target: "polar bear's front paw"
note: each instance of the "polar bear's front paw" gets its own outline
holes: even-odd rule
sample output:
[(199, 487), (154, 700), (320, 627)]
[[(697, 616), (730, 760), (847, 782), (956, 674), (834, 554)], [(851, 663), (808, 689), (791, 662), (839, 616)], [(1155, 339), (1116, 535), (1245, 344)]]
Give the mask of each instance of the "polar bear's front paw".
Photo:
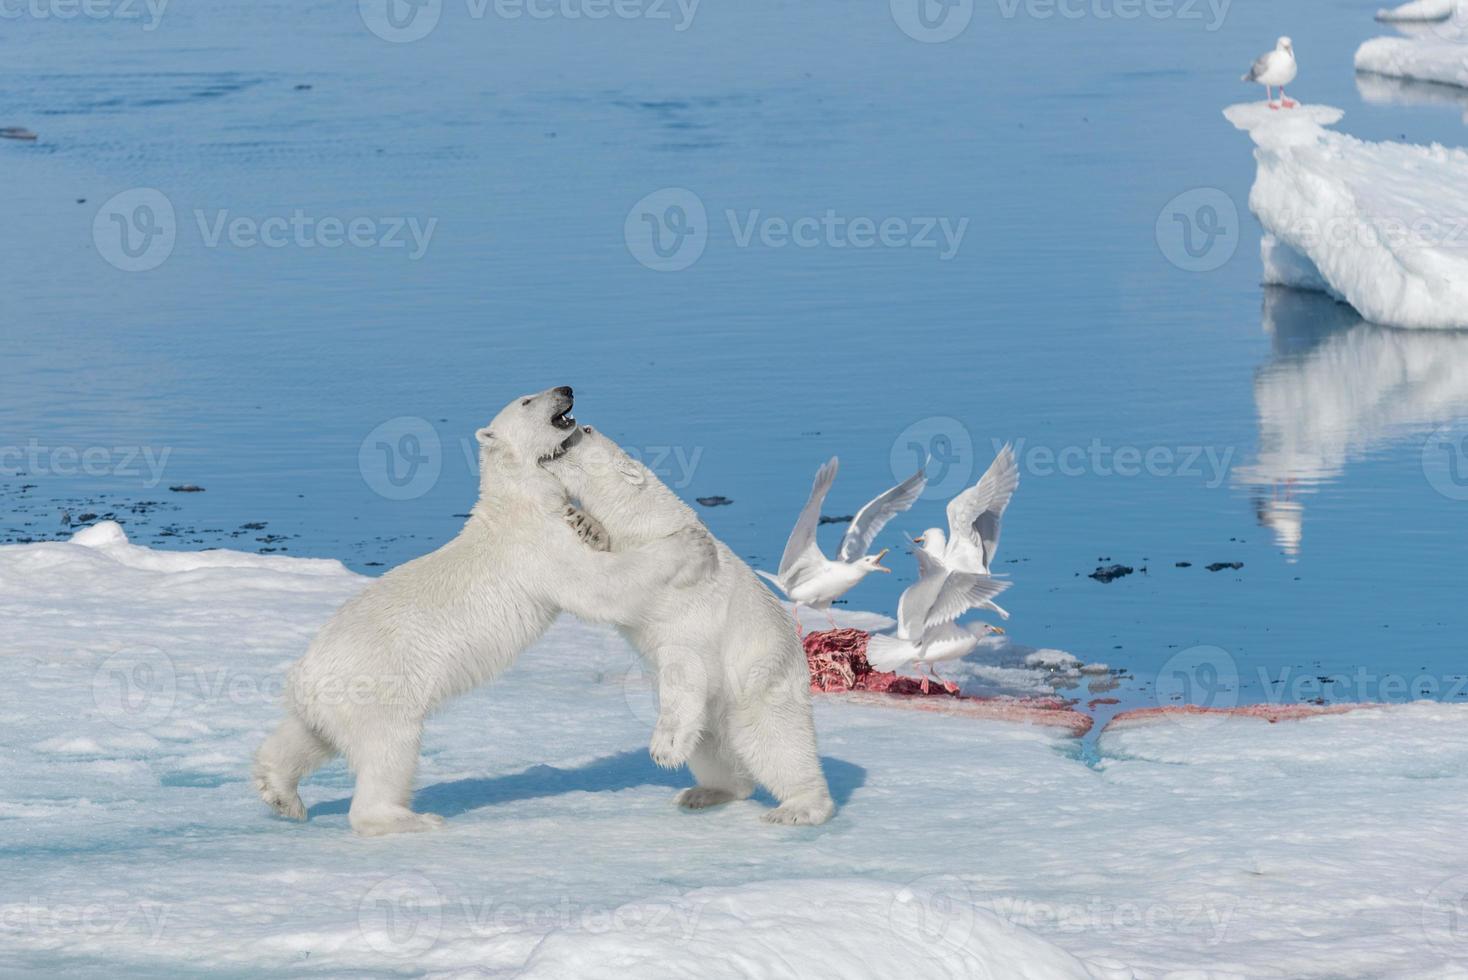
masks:
[(595, 551), (610, 551), (609, 538), (603, 526), (588, 514), (575, 506), (567, 505), (563, 513), (564, 519), (582, 541)]
[(702, 733), (697, 730), (678, 730), (668, 726), (659, 725), (654, 730), (649, 749), (650, 756), (659, 767), (671, 769), (680, 767), (686, 764)]
[(442, 827), (446, 821), (440, 815), (428, 813), (417, 813), (402, 807), (396, 807), (359, 815), (349, 815), (349, 821), (354, 832), (362, 836), (381, 836), (400, 833), (410, 833), (430, 831)]
[(787, 825), (818, 825), (827, 821), (834, 812), (834, 804), (828, 796), (820, 798), (789, 801), (762, 815), (761, 819), (767, 823)]
[(276, 777), (275, 773), (263, 766), (255, 766), (255, 790), (266, 804), (287, 820), (305, 820), (305, 805), (294, 786), (288, 786)]
[(302, 821), (307, 820), (307, 812), (298, 794), (276, 785), (267, 775), (256, 775), (256, 787), (263, 801), (279, 815), (291, 820)]

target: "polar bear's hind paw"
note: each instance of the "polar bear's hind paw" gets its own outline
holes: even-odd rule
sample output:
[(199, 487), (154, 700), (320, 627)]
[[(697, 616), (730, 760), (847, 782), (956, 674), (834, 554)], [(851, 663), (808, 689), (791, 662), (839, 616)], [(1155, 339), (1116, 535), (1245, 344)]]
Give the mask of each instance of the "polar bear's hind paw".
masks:
[(431, 831), (442, 827), (446, 821), (440, 815), (428, 813), (418, 813), (402, 808), (350, 818), (352, 830), (361, 836), (381, 836), (400, 833), (410, 833)]
[(680, 791), (675, 798), (675, 803), (682, 808), (692, 810), (701, 810), (725, 804), (736, 799), (736, 794), (730, 790), (714, 787), (707, 787), (697, 786)]
[(834, 812), (834, 804), (827, 798), (822, 800), (806, 801), (789, 801), (763, 814), (761, 819), (768, 823), (786, 825), (819, 825), (827, 821)]

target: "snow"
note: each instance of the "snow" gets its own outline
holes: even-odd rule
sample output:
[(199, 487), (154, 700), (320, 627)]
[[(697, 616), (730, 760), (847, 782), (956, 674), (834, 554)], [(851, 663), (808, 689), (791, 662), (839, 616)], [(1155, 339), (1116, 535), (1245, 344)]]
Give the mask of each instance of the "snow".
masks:
[(1452, 15), (1456, 0), (1411, 0), (1398, 6), (1377, 10), (1376, 19), (1382, 21), (1435, 21), (1444, 20)]
[(1284, 286), (1296, 289), (1324, 292), (1340, 298), (1329, 286), (1309, 259), (1284, 244), (1272, 234), (1266, 232), (1261, 238), (1260, 252), (1263, 269), (1263, 281), (1268, 284)]
[(624, 980), (629, 977), (681, 980), (690, 977), (731, 978), (797, 976), (803, 964), (811, 976), (892, 978), (914, 975), (961, 978), (981, 976), (1042, 980), (1086, 980), (1094, 975), (1074, 957), (995, 914), (975, 907), (971, 891), (961, 879), (940, 877), (899, 889), (851, 879), (807, 879), (693, 891), (672, 903), (642, 902), (619, 907), (607, 918), (634, 923), (645, 931), (636, 944), (608, 931), (584, 937), (561, 931), (540, 944), (526, 966), (525, 977)]
[(264, 973), (505, 977), (936, 977), (1389, 976), (1462, 975), (1468, 943), (1456, 913), (1468, 888), (1468, 860), (1457, 840), (1468, 795), (1468, 707), (1434, 704), (1375, 707), (1272, 724), (1258, 718), (1162, 714), (1106, 729), (1089, 768), (1062, 729), (818, 698), (822, 754), (840, 810), (828, 826), (792, 830), (759, 823), (764, 798), (688, 815), (670, 804), (688, 775), (657, 770), (645, 754), (653, 707), (633, 654), (613, 632), (563, 620), (498, 682), (453, 703), (429, 724), (415, 805), (449, 817), (441, 832), (405, 837), (358, 839), (345, 826), (350, 776), (338, 762), (302, 786), (312, 819), (301, 825), (267, 816), (246, 776), (250, 752), (276, 720), (279, 677), (331, 611), (368, 581), (331, 562), (219, 552), (167, 553), (129, 545), (116, 527), (100, 527), (69, 542), (0, 547), (0, 724), (5, 732), (0, 835), (0, 974)]
[(1430, 33), (1408, 37), (1382, 37), (1366, 40), (1355, 53), (1355, 67), (1358, 71), (1405, 79), (1468, 87), (1468, 45), (1463, 38), (1443, 37)]
[(1375, 323), (1408, 328), (1468, 328), (1468, 151), (1441, 147), (1367, 142), (1323, 128), (1340, 120), (1342, 111), (1328, 106), (1301, 106), (1292, 110), (1271, 110), (1261, 102), (1229, 106), (1224, 116), (1253, 139), (1258, 170), (1248, 203), (1267, 233), (1260, 246), (1267, 283), (1300, 287), (1321, 285)]

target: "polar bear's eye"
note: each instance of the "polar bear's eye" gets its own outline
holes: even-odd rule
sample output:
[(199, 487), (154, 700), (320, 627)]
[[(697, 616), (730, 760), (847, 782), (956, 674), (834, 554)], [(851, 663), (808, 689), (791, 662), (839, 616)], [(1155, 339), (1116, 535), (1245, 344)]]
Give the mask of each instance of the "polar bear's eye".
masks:
[(530, 405), (531, 399), (527, 398), (521, 401), (522, 407)]

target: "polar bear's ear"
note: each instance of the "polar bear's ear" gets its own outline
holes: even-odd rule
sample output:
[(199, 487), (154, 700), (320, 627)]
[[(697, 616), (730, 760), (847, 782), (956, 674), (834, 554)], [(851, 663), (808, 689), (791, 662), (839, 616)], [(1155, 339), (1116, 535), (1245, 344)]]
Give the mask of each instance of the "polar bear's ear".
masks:
[(487, 426), (476, 431), (475, 436), (478, 443), (482, 446), (488, 446), (495, 438), (489, 426)]

